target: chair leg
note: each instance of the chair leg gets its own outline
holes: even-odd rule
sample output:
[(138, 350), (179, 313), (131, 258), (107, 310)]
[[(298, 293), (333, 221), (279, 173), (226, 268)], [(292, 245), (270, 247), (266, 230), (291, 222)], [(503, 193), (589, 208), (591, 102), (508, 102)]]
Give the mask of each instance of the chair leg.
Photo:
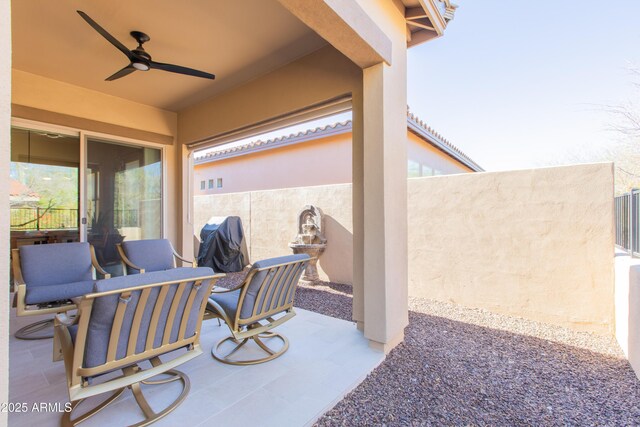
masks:
[[(151, 379), (140, 381), (140, 383), (147, 385), (157, 385), (169, 383), (174, 381), (181, 380), (181, 376), (178, 375), (179, 371), (168, 371), (160, 375), (167, 375), (169, 377), (155, 380)], [(151, 364), (155, 367), (161, 365), (162, 363), (158, 356), (150, 359)], [(172, 372), (176, 372), (175, 374)]]
[(70, 427), (75, 426), (84, 421), (88, 419), (99, 412), (110, 404), (118, 398), (126, 389), (126, 387), (117, 390), (108, 398), (92, 409), (74, 419), (71, 419), (73, 412), (77, 407), (80, 404), (85, 400), (83, 399), (78, 400), (71, 403), (71, 409), (69, 412), (65, 412), (62, 418), (61, 423), (61, 427)]
[[(86, 413), (74, 419), (70, 418), (75, 409), (84, 399), (72, 402), (71, 411), (64, 414), (61, 423), (62, 427), (70, 427), (75, 426), (96, 414), (114, 401), (128, 388), (132, 391), (134, 398), (144, 414), (145, 419), (129, 426), (131, 427), (143, 427), (151, 424), (166, 416), (178, 407), (186, 398), (190, 390), (190, 382), (188, 377), (180, 371), (176, 370), (169, 370), (164, 373), (170, 375), (170, 379), (156, 380), (147, 380), (140, 383), (151, 385), (163, 384), (174, 381), (180, 380), (183, 385), (180, 395), (169, 405), (159, 412), (154, 411), (145, 397), (139, 383), (135, 383), (129, 386), (117, 390), (108, 398), (97, 406)], [(125, 375), (130, 375), (131, 372), (137, 372), (136, 367), (124, 368)]]
[[(35, 340), (48, 339), (53, 338), (53, 333), (54, 319), (46, 319), (31, 324), (24, 327), (20, 329), (14, 334), (15, 338), (23, 340)], [(50, 328), (52, 330), (39, 334), (37, 333)]]
[[(232, 335), (221, 340), (213, 347), (211, 352), (214, 359), (222, 363), (233, 365), (241, 365), (239, 366), (258, 364), (272, 360), (284, 354), (289, 349), (289, 341), (285, 336), (271, 332), (261, 334), (246, 338), (241, 341), (236, 340)], [(268, 355), (264, 357), (255, 359), (235, 359), (231, 357), (234, 354), (249, 341), (251, 340)], [(276, 338), (282, 342), (282, 346), (277, 351), (271, 348), (262, 340), (270, 340)], [(220, 354), (220, 347), (227, 342), (232, 342), (237, 344), (232, 350), (224, 355)]]
[[(168, 381), (161, 380), (155, 384), (161, 384), (172, 381), (181, 380), (183, 384), (183, 389), (179, 396), (169, 405), (161, 411), (156, 413), (150, 406), (143, 394), (139, 383), (133, 384), (129, 386), (133, 393), (135, 400), (145, 414), (146, 418), (142, 421), (131, 426), (132, 427), (142, 427), (153, 423), (169, 414), (179, 406), (186, 398), (190, 390), (190, 382), (188, 377), (180, 371), (176, 370), (170, 370), (165, 373), (174, 376)], [(154, 384), (154, 382), (150, 382), (150, 384)]]

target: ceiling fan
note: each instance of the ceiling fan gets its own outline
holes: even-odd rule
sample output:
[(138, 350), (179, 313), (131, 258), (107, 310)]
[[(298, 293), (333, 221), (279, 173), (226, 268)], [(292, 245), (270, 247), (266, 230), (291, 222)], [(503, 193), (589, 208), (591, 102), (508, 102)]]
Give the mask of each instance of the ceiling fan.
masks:
[(126, 76), (134, 71), (147, 71), (150, 69), (157, 69), (192, 76), (210, 79), (215, 79), (215, 75), (201, 71), (181, 66), (153, 61), (151, 57), (145, 50), (142, 45), (151, 39), (148, 35), (139, 31), (131, 31), (130, 35), (138, 42), (138, 46), (134, 50), (130, 50), (104, 29), (85, 13), (78, 10), (78, 14), (93, 28), (108, 41), (124, 54), (129, 59), (130, 64), (105, 79), (107, 81), (112, 81)]

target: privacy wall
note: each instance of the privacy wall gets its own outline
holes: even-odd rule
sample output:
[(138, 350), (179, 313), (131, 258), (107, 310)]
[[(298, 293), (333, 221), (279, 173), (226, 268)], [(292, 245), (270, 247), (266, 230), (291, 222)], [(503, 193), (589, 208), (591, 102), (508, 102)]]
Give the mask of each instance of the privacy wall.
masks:
[[(613, 165), (607, 163), (528, 170), (454, 175), (410, 179), (408, 186), (408, 239), (409, 295), (450, 302), (588, 331), (611, 333), (614, 327), (613, 224)], [(242, 218), (248, 239), (251, 261), (292, 252), (287, 245), (295, 237), (297, 212), (305, 205), (314, 204), (323, 210), (328, 248), (319, 263), (321, 278), (342, 283), (352, 283), (352, 252), (351, 185), (347, 184), (195, 197), (195, 228), (197, 232), (211, 215), (237, 215)]]
[(409, 180), (409, 295), (446, 301), (589, 331), (613, 332), (614, 323), (613, 228), (613, 165), (609, 163), (527, 170), (449, 176)]
[(297, 236), (297, 214), (307, 205), (315, 205), (324, 212), (324, 233), (329, 244), (317, 263), (321, 279), (339, 283), (352, 284), (353, 278), (353, 241), (351, 184), (333, 185), (226, 194), (209, 196), (195, 196), (194, 229), (198, 235), (201, 228), (211, 216), (220, 216), (235, 215), (241, 217), (247, 241), (251, 262), (271, 257), (293, 254), (288, 245)]

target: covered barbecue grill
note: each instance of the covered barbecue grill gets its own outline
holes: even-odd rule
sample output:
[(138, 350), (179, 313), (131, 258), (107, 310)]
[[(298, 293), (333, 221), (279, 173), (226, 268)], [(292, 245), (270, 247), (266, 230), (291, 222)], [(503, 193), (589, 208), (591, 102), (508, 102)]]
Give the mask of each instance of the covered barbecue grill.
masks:
[(243, 270), (245, 266), (250, 263), (241, 219), (236, 216), (230, 216), (226, 217), (212, 217), (202, 229), (200, 233), (200, 239), (201, 243), (197, 259), (199, 266), (211, 267), (216, 272), (238, 272)]

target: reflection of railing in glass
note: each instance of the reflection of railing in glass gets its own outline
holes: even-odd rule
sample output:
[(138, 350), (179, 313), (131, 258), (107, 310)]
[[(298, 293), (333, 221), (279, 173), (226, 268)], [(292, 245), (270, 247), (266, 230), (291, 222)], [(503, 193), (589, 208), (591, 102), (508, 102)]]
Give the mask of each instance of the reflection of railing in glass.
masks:
[(114, 227), (117, 229), (125, 227), (140, 227), (139, 211), (130, 209), (128, 210), (116, 210), (114, 214)]
[(78, 229), (78, 209), (73, 209), (29, 207), (27, 208), (10, 208), (10, 226), (11, 230), (45, 230), (68, 229)]
[[(11, 226), (11, 230), (45, 230), (68, 229), (78, 229), (78, 209), (73, 209), (30, 207), (26, 208), (22, 208), (11, 208), (10, 222)], [(129, 227), (139, 227), (139, 210), (123, 210), (116, 212), (115, 224), (116, 228)]]

